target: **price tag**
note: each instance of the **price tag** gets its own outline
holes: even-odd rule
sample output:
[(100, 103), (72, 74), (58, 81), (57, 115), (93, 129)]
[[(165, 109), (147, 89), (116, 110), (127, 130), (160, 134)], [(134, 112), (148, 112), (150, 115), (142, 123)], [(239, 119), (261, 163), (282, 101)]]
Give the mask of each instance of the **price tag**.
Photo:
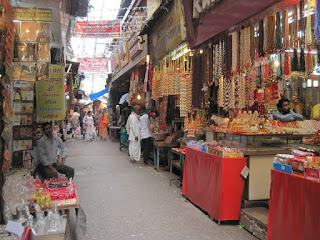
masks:
[(246, 165), (241, 172), (241, 176), (245, 179), (247, 179), (247, 178), (249, 174), (249, 169)]

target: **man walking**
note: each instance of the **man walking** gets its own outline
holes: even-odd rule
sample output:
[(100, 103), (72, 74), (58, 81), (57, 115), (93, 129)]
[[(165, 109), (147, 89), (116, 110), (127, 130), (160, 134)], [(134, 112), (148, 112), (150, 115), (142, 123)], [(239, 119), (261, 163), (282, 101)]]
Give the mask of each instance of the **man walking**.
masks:
[[(65, 145), (61, 139), (53, 135), (52, 126), (51, 122), (47, 122), (42, 124), (44, 135), (39, 139), (37, 149), (38, 163), (37, 170), (41, 175), (45, 179), (49, 179), (58, 176), (58, 172), (65, 174), (67, 178), (74, 178), (74, 169), (66, 165), (65, 164), (67, 154)], [(57, 154), (59, 148), (61, 151), (61, 159), (59, 162)]]
[(140, 118), (139, 114), (140, 108), (137, 104), (133, 108), (133, 110), (130, 115), (127, 123), (129, 130), (129, 153), (131, 160), (132, 163), (138, 162), (140, 161), (141, 153), (140, 138), (141, 140), (140, 127)]
[(80, 119), (79, 121), (80, 114), (78, 113), (78, 109), (75, 109), (75, 111), (72, 116), (71, 120), (72, 130), (72, 137), (74, 138), (76, 135), (76, 130), (79, 126)]
[(141, 134), (142, 144), (143, 156), (144, 164), (147, 165), (148, 165), (152, 142), (151, 137), (150, 123), (148, 114), (146, 112), (146, 107), (144, 106), (141, 107), (141, 112), (142, 114), (140, 118), (140, 124)]

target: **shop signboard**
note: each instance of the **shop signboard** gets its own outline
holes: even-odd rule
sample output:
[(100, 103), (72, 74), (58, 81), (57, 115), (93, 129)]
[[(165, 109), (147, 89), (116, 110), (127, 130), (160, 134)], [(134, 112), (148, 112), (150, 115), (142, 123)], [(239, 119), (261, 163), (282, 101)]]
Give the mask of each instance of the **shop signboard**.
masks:
[(37, 121), (40, 122), (54, 121), (63, 120), (65, 116), (65, 107), (64, 74), (65, 74), (64, 70), (64, 66), (58, 65), (50, 65), (49, 72), (49, 78), (38, 81), (36, 85), (37, 87), (36, 92), (37, 90)]
[(79, 72), (108, 72), (108, 59), (106, 58), (79, 58), (80, 65), (79, 66)]
[(122, 68), (126, 65), (127, 65), (129, 61), (128, 54), (129, 56), (128, 47), (128, 41), (125, 41), (121, 47), (120, 45), (120, 67)]
[(139, 53), (143, 50), (143, 46), (140, 42), (140, 40), (137, 34), (138, 33), (134, 33), (130, 39), (129, 42), (129, 54), (131, 59), (135, 59), (133, 58), (139, 54), (137, 53)]
[(52, 20), (52, 11), (51, 9), (33, 8), (14, 8), (13, 11), (13, 18), (14, 20), (29, 21), (46, 21), (51, 22)]
[(156, 62), (164, 57), (169, 53), (179, 46), (185, 39), (183, 19), (181, 4), (179, 0), (175, 1), (172, 7), (169, 11), (163, 18), (159, 20), (159, 22), (153, 30), (151, 34), (151, 39), (150, 43), (151, 43), (150, 49), (152, 52), (153, 59), (151, 61)]
[(116, 53), (111, 57), (110, 63), (111, 61), (111, 71), (115, 73), (116, 73), (120, 70), (119, 65), (119, 55), (120, 54)]
[(75, 24), (75, 37), (102, 37), (106, 38), (108, 37), (112, 38), (121, 36), (120, 35), (120, 23), (116, 21), (104, 20), (100, 20), (102, 21), (77, 21)]

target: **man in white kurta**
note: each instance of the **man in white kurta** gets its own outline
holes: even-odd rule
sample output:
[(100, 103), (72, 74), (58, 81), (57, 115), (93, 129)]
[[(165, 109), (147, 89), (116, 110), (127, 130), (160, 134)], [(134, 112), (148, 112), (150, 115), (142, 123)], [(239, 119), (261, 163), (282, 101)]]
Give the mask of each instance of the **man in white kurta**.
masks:
[(133, 107), (133, 110), (128, 119), (130, 128), (129, 135), (129, 154), (132, 162), (138, 162), (140, 161), (141, 153), (141, 149), (140, 142), (141, 138), (140, 127), (140, 117), (139, 115), (140, 107), (136, 105), (136, 106)]

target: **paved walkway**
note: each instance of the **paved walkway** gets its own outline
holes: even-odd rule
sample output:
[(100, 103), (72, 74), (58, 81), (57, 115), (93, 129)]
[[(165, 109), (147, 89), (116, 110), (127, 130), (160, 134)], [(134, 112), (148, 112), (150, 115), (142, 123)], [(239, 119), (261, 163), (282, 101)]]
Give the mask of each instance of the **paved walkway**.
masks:
[(68, 152), (67, 164), (75, 168), (75, 180), (81, 205), (86, 214), (87, 222), (87, 235), (80, 239), (97, 240), (183, 240), (190, 239), (194, 240), (211, 239), (223, 240), (227, 239), (246, 240), (257, 239), (250, 234), (236, 225), (219, 225), (212, 221), (201, 211), (181, 196), (181, 189), (176, 186), (169, 186), (169, 179), (173, 177), (169, 172), (156, 172), (152, 167), (144, 167), (130, 163), (127, 151), (119, 152), (119, 143), (108, 141), (87, 142), (80, 140), (67, 142)]

